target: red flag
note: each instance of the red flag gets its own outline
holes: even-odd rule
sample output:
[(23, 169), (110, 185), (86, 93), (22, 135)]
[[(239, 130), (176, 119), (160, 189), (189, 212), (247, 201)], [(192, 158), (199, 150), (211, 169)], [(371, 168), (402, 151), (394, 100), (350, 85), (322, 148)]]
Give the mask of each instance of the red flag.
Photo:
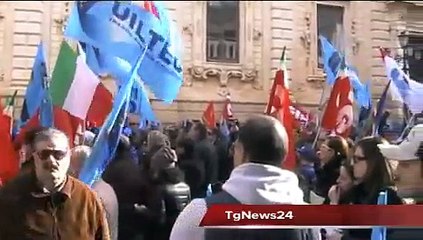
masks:
[(203, 113), (202, 120), (204, 124), (206, 124), (207, 127), (211, 129), (215, 128), (216, 124), (215, 114), (214, 107), (214, 103), (210, 101), (206, 109)]
[(9, 113), (7, 110), (8, 107), (4, 108), (0, 105), (0, 137), (1, 141), (0, 148), (0, 157), (1, 155), (0, 164), (0, 181), (6, 182), (13, 178), (19, 172), (19, 168), (18, 153), (15, 151), (10, 130), (12, 125), (13, 117), (5, 113)]
[(353, 95), (351, 86), (349, 78), (344, 76), (339, 76), (334, 85), (324, 114), (322, 120), (321, 126), (330, 132), (344, 137), (348, 137), (353, 123)]
[(294, 131), (295, 127), (295, 122), (290, 110), (291, 102), (289, 96), (289, 92), (284, 83), (284, 71), (281, 69), (276, 72), (276, 73), (268, 103), (266, 112), (269, 115), (276, 117), (284, 126), (286, 130), (288, 137), (288, 153), (286, 158), (282, 165), (283, 168), (291, 170), (294, 170), (296, 166), (295, 139)]

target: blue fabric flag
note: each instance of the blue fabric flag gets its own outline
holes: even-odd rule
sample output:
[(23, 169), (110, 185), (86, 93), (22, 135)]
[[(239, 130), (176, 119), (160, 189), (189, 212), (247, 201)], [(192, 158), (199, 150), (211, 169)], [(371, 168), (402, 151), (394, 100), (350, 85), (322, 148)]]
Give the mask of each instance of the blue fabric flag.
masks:
[[(387, 228), (385, 227), (373, 227), (372, 229), (371, 240), (386, 240), (387, 234)], [(384, 191), (379, 193), (377, 205), (386, 205), (388, 204), (387, 199), (388, 199), (387, 192), (388, 191)]]
[(177, 43), (177, 34), (170, 27), (170, 22), (165, 9), (160, 2), (152, 1), (148, 1), (152, 4), (151, 11), (132, 1), (77, 1), (68, 20), (65, 36), (98, 48), (107, 52), (108, 55), (120, 58), (128, 62), (132, 67), (136, 62), (137, 58), (144, 52), (147, 53), (142, 65), (137, 72), (140, 77), (158, 98), (171, 103), (176, 97), (182, 84), (183, 76), (183, 70), (181, 64), (181, 58)]
[(40, 123), (42, 127), (54, 127), (54, 116), (52, 99), (48, 87), (47, 79), (46, 81), (45, 79), (44, 84), (43, 97), (41, 102), (40, 109)]
[(118, 145), (120, 136), (122, 132), (127, 114), (129, 106), (130, 95), (133, 82), (133, 80), (129, 80), (125, 85), (120, 88), (114, 101), (112, 111), (108, 116), (104, 124), (100, 130), (99, 134), (94, 144), (92, 153), (87, 160), (84, 165), (79, 176), (80, 180), (91, 186), (94, 182), (100, 178), (108, 164), (113, 158)]
[[(86, 62), (89, 67), (98, 75), (106, 75), (110, 74), (115, 80), (118, 87), (122, 85), (126, 80), (130, 78), (131, 67), (129, 63), (117, 57), (114, 57), (97, 48), (91, 46), (87, 44), (80, 42), (80, 45), (86, 57)], [(144, 88), (139, 82), (135, 82), (132, 88), (131, 99), (129, 110), (130, 113), (138, 114), (140, 116), (140, 120), (145, 120), (156, 121), (155, 115)]]
[[(327, 83), (332, 86), (335, 82), (339, 71), (343, 69), (343, 61), (344, 57), (325, 37), (321, 36), (319, 37), (321, 44), (322, 52), (325, 74), (326, 72)], [(356, 103), (361, 107), (369, 107), (368, 103), (371, 98), (370, 85), (369, 81), (366, 85), (362, 84), (359, 78), (357, 69), (347, 64), (346, 65), (346, 73), (349, 78), (353, 88), (354, 96)]]
[(25, 97), (22, 109), (21, 116), (21, 125), (25, 124), (28, 120), (36, 114), (41, 104), (44, 94), (44, 80), (47, 76), (46, 62), (45, 60), (43, 44), (41, 42), (38, 46), (37, 52), (35, 58), (31, 75), (31, 79), (26, 89)]
[(140, 116), (140, 120), (156, 121), (156, 119), (155, 115), (144, 88), (141, 84), (135, 82), (132, 88), (131, 98), (129, 112), (132, 113), (137, 114)]
[(369, 104), (371, 101), (371, 90), (370, 88), (371, 82), (367, 80), (366, 84), (362, 84), (358, 76), (357, 70), (348, 65), (347, 69), (347, 75), (349, 78), (353, 89), (354, 95), (355, 100), (358, 105), (358, 106), (363, 107), (369, 109), (370, 105)]
[(80, 45), (85, 54), (86, 58), (86, 62), (87, 64), (93, 72), (100, 76), (109, 75), (116, 81), (117, 86), (121, 86), (130, 77), (131, 65), (130, 63), (120, 58), (114, 56), (101, 49), (92, 46), (83, 42), (79, 42)]
[(320, 41), (321, 45), (324, 70), (327, 76), (326, 77), (327, 83), (332, 86), (335, 82), (337, 75), (341, 65), (342, 60), (342, 56), (341, 55), (336, 48), (334, 48), (332, 44), (324, 37), (323, 36), (319, 36)]

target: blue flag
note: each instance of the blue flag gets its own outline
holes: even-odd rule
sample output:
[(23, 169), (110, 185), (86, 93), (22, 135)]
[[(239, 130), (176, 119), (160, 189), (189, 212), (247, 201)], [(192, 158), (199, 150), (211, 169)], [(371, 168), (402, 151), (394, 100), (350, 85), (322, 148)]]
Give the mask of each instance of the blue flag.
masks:
[(370, 105), (369, 104), (371, 101), (371, 92), (370, 88), (371, 82), (367, 80), (366, 84), (362, 84), (358, 76), (358, 73), (356, 69), (348, 65), (347, 70), (347, 75), (349, 78), (353, 89), (354, 95), (355, 100), (358, 105), (358, 106), (363, 107), (367, 109), (369, 109)]
[[(344, 57), (325, 37), (321, 36), (319, 38), (321, 43), (322, 53), (324, 66), (324, 70), (326, 74), (327, 82), (330, 86), (334, 84), (340, 70), (344, 70)], [(357, 69), (345, 63), (346, 65), (345, 69), (346, 73), (350, 80), (353, 89), (355, 101), (360, 107), (364, 107), (368, 108), (370, 106), (368, 104), (371, 98), (370, 83), (363, 85), (358, 77), (358, 73)]]
[(41, 104), (44, 94), (44, 81), (47, 76), (46, 62), (45, 59), (43, 45), (41, 42), (38, 46), (37, 52), (35, 58), (31, 75), (31, 79), (26, 89), (25, 97), (22, 109), (21, 116), (21, 124), (25, 124), (28, 120), (36, 114)]
[(177, 44), (178, 35), (170, 27), (169, 18), (165, 9), (160, 2), (152, 1), (148, 1), (151, 5), (148, 10), (139, 4), (128, 1), (77, 1), (68, 20), (65, 36), (98, 48), (107, 52), (108, 55), (124, 60), (133, 66), (140, 55), (146, 51), (146, 56), (143, 61), (142, 67), (139, 68), (137, 72), (140, 77), (158, 98), (171, 103), (176, 97), (182, 84), (183, 74), (181, 63), (181, 56)]
[(48, 87), (47, 79), (45, 79), (44, 83), (43, 96), (40, 107), (40, 123), (42, 127), (54, 127), (54, 118), (53, 105), (51, 95), (49, 90)]
[(129, 110), (130, 113), (138, 114), (140, 116), (140, 120), (142, 121), (146, 120), (151, 121), (156, 121), (156, 118), (154, 112), (150, 103), (146, 92), (144, 88), (141, 84), (135, 82), (132, 88), (131, 98)]
[[(373, 227), (372, 229), (371, 240), (386, 240), (387, 234), (387, 228), (385, 227)], [(388, 204), (387, 199), (388, 199), (387, 192), (388, 191), (384, 191), (379, 193), (377, 205), (386, 205)]]
[(114, 156), (118, 145), (120, 136), (124, 127), (129, 105), (131, 90), (134, 80), (129, 80), (120, 88), (116, 97), (115, 98), (112, 109), (100, 131), (92, 149), (93, 149), (91, 154), (84, 165), (79, 176), (80, 180), (91, 186), (95, 181), (99, 179), (107, 166)]
[(325, 37), (321, 36), (319, 36), (320, 41), (321, 45), (324, 70), (326, 74), (326, 79), (328, 84), (332, 86), (335, 82), (339, 70), (342, 62), (342, 57), (340, 53), (338, 51)]
[[(117, 87), (120, 87), (126, 80), (130, 78), (131, 71), (131, 67), (129, 63), (117, 57), (113, 57), (104, 52), (99, 49), (84, 43), (80, 42), (80, 45), (85, 54), (86, 60), (87, 65), (98, 75), (111, 75), (115, 79)], [(138, 114), (140, 116), (140, 120), (145, 120), (156, 121), (156, 118), (154, 112), (150, 103), (146, 92), (144, 88), (140, 82), (135, 82), (132, 88), (131, 99), (129, 109), (130, 113)]]

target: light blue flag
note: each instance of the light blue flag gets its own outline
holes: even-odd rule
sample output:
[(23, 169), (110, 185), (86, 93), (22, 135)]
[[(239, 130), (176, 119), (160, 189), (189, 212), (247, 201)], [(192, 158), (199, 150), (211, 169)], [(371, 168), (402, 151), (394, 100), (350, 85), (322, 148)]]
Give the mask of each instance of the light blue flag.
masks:
[(26, 89), (25, 97), (21, 113), (21, 124), (23, 125), (31, 118), (37, 113), (41, 104), (43, 98), (45, 94), (44, 87), (44, 81), (47, 76), (46, 59), (45, 60), (44, 49), (41, 41), (38, 46), (36, 55), (31, 74), (31, 78), (29, 83)]
[(43, 96), (40, 107), (40, 123), (42, 127), (54, 127), (54, 115), (52, 99), (48, 86), (47, 78), (46, 80), (45, 78), (44, 83)]
[(130, 80), (125, 83), (125, 85), (120, 88), (114, 100), (113, 107), (100, 131), (92, 149), (92, 153), (87, 160), (84, 165), (79, 176), (80, 180), (91, 186), (95, 181), (99, 179), (109, 163), (113, 158), (116, 151), (126, 118), (129, 106), (131, 90), (134, 80)]
[[(379, 227), (373, 227), (372, 229), (371, 240), (386, 240), (387, 234), (387, 228), (378, 226)], [(377, 204), (380, 205), (386, 205), (388, 204), (387, 199), (387, 191), (382, 191), (384, 192), (380, 192), (379, 195)]]
[(98, 48), (107, 52), (108, 55), (121, 58), (129, 63), (132, 67), (140, 55), (146, 50), (146, 56), (141, 67), (137, 72), (140, 77), (158, 98), (170, 103), (176, 98), (183, 81), (183, 72), (181, 62), (180, 48), (177, 45), (178, 34), (170, 26), (171, 24), (167, 15), (167, 11), (162, 7), (161, 3), (154, 1), (143, 1), (152, 3), (148, 10), (138, 3), (130, 1), (77, 1), (68, 20), (65, 36)]
[(136, 114), (140, 116), (140, 120), (143, 121), (147, 120), (150, 121), (157, 121), (153, 110), (148, 98), (148, 96), (144, 88), (141, 84), (137, 83), (135, 83), (132, 88), (131, 98), (129, 112), (132, 113)]
[(338, 72), (340, 68), (342, 60), (342, 56), (334, 46), (324, 37), (320, 35), (319, 37), (321, 45), (323, 61), (324, 69), (326, 76), (327, 83), (331, 86), (334, 84), (337, 77)]
[[(98, 75), (111, 75), (116, 82), (116, 84), (119, 88), (126, 81), (130, 78), (131, 72), (131, 65), (124, 60), (117, 57), (114, 57), (97, 48), (91, 46), (87, 44), (80, 42), (80, 45), (85, 54), (86, 58), (86, 62), (89, 67)], [(129, 109), (130, 113), (138, 114), (141, 120), (157, 121), (153, 110), (148, 98), (147, 92), (140, 82), (136, 81), (134, 84), (131, 91), (131, 99)]]
[(371, 102), (371, 92), (370, 88), (371, 82), (367, 80), (366, 84), (362, 84), (358, 76), (358, 71), (354, 68), (350, 66), (347, 66), (347, 75), (349, 78), (353, 89), (354, 95), (355, 100), (359, 107), (363, 107), (368, 108), (370, 107), (369, 102)]

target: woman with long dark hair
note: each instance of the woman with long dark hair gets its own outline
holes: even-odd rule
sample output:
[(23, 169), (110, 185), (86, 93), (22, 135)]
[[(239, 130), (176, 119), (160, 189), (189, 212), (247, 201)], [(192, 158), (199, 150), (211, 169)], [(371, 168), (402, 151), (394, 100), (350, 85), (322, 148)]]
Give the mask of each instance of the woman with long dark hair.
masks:
[[(374, 137), (366, 137), (357, 142), (352, 160), (354, 175), (356, 181), (356, 185), (352, 190), (350, 204), (377, 204), (378, 197), (380, 192), (385, 191), (387, 192), (387, 204), (393, 205), (403, 203), (396, 191), (394, 180), (393, 170), (388, 160), (383, 156), (378, 147), (378, 144), (382, 144), (386, 142), (380, 138)], [(347, 240), (366, 239), (370, 239), (371, 235), (371, 229), (351, 229), (347, 231)], [(392, 232), (389, 230), (388, 235)]]
[(316, 194), (317, 194), (325, 199), (324, 203), (327, 204), (329, 203), (328, 193), (331, 186), (335, 185), (338, 178), (340, 169), (342, 162), (346, 160), (348, 156), (349, 149), (347, 141), (342, 137), (338, 136), (329, 136), (320, 146), (318, 153), (320, 164), (316, 164), (315, 168), (316, 176), (316, 183), (315, 190)]

